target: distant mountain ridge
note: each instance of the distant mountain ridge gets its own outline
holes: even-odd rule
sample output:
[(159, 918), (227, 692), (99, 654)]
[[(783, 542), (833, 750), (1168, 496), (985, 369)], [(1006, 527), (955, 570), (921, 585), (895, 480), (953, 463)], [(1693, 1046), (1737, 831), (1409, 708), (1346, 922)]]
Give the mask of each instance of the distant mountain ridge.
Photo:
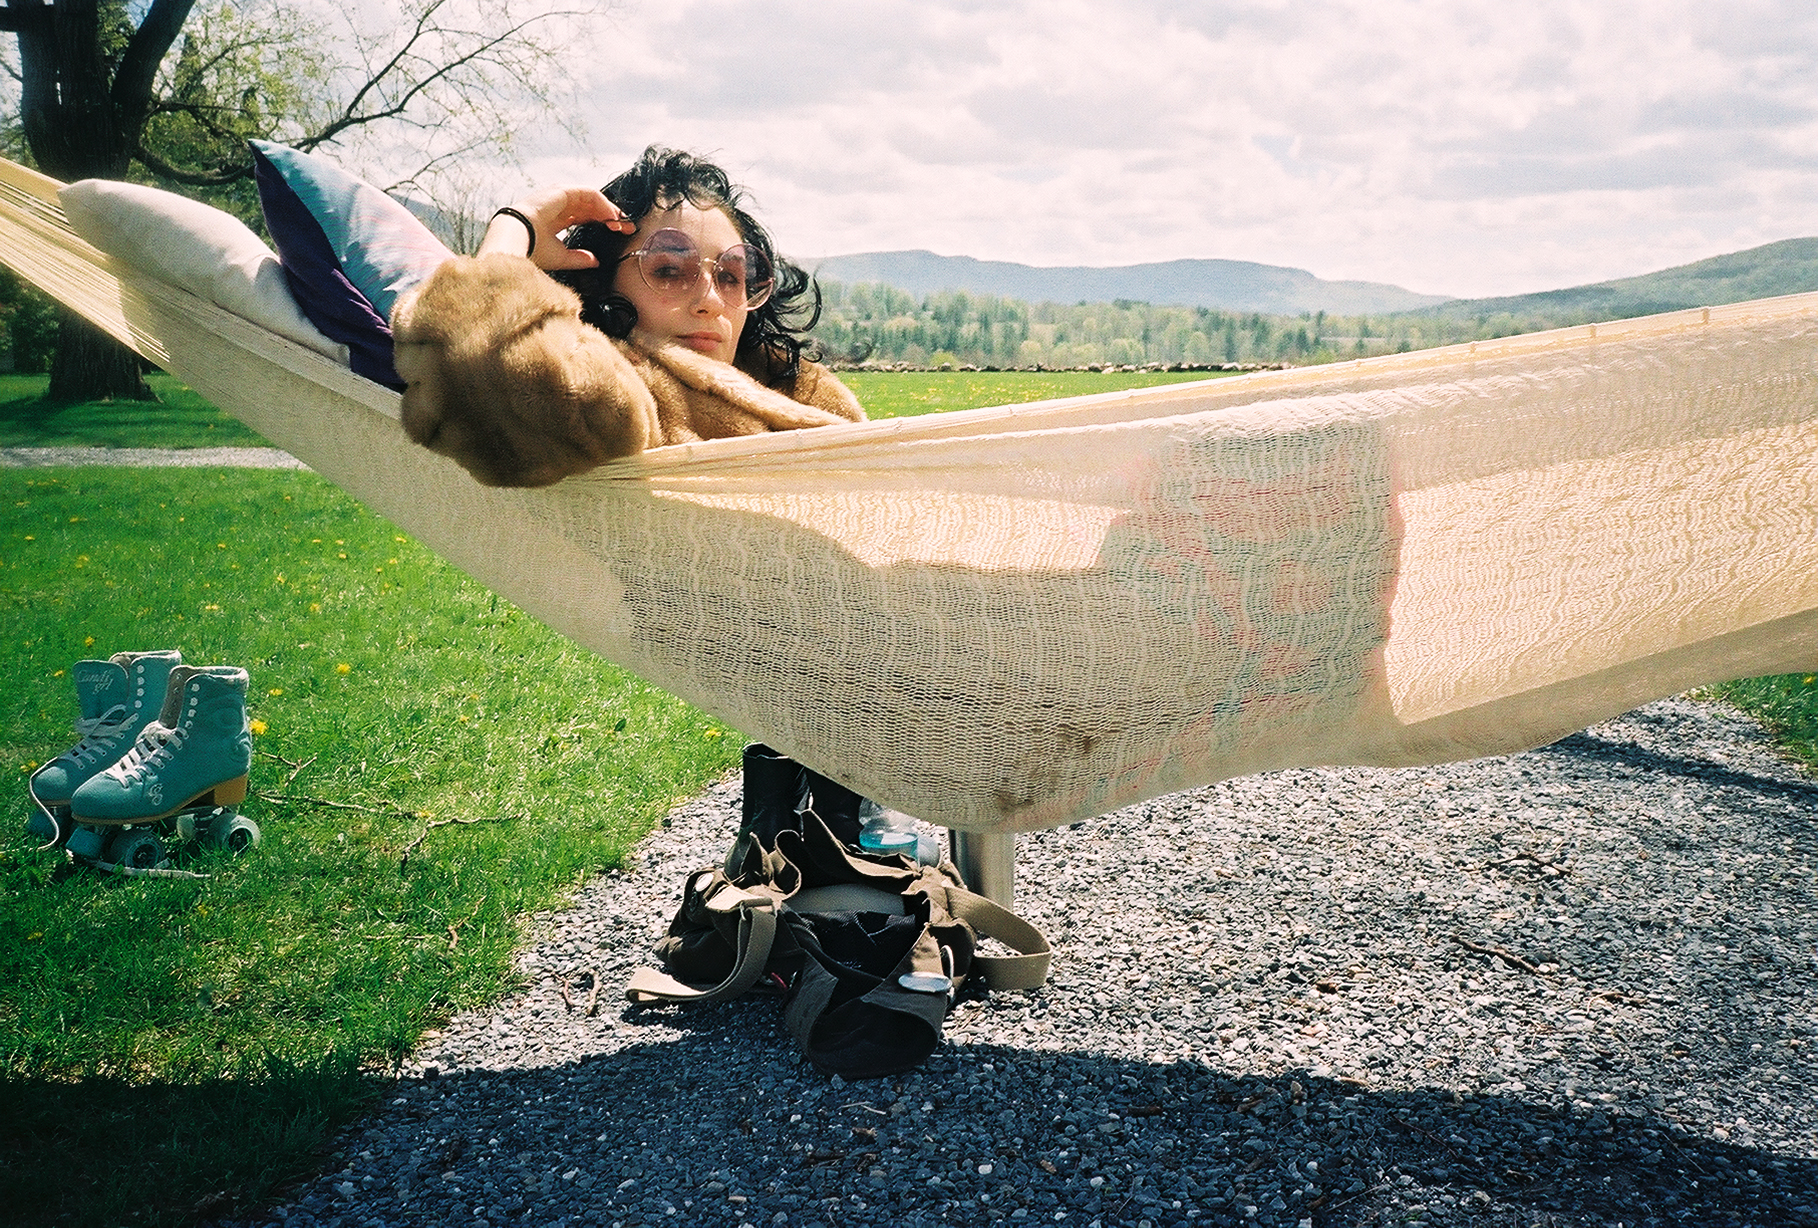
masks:
[(1713, 306), (1818, 290), (1818, 237), (1783, 240), (1639, 276), (1517, 296), (1450, 300), (1419, 312), (1451, 319), (1469, 319), (1501, 315), (1542, 318), (1557, 323), (1575, 319), (1587, 322), (1628, 318), (1702, 306)]
[(938, 255), (927, 251), (863, 253), (802, 262), (823, 279), (847, 283), (882, 282), (919, 297), (955, 289), (1035, 302), (1107, 302), (1120, 300), (1280, 315), (1325, 312), (1330, 315), (1420, 314), (1463, 320), (1505, 315), (1557, 323), (1627, 318), (1693, 307), (1718, 305), (1818, 290), (1818, 237), (1787, 239), (1638, 276), (1522, 295), (1467, 299), (1421, 294), (1385, 283), (1323, 280), (1304, 270), (1231, 260), (1193, 259), (1119, 267), (1043, 267)]
[(1115, 267), (1041, 267), (916, 250), (851, 254), (802, 261), (821, 279), (846, 283), (883, 282), (920, 298), (944, 290), (961, 290), (1035, 302), (1109, 302), (1118, 300), (1283, 315), (1323, 311), (1329, 314), (1373, 314), (1413, 310), (1449, 302), (1448, 296), (1424, 295), (1392, 285), (1359, 281), (1325, 281), (1302, 269), (1220, 259), (1189, 259)]

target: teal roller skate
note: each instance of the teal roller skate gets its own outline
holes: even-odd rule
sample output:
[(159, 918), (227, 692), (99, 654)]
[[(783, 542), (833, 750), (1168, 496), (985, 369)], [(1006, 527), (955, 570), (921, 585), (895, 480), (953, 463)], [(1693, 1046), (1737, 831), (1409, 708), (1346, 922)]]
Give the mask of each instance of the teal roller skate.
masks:
[(158, 719), (146, 725), (126, 754), (75, 790), (70, 809), (78, 828), (67, 844), (71, 853), (86, 860), (144, 870), (162, 866), (166, 837), (184, 841), (200, 837), (238, 852), (258, 841), (258, 826), (231, 809), (246, 797), (251, 754), (251, 737), (246, 714), (247, 672), (235, 666), (173, 667)]
[(27, 784), (35, 809), (28, 819), (28, 832), (51, 845), (64, 843), (72, 832), (70, 806), (75, 790), (126, 754), (143, 728), (158, 714), (164, 701), (168, 675), (181, 661), (180, 653), (173, 651), (119, 652), (110, 659), (77, 661), (73, 671), (78, 701), (77, 744), (37, 769)]

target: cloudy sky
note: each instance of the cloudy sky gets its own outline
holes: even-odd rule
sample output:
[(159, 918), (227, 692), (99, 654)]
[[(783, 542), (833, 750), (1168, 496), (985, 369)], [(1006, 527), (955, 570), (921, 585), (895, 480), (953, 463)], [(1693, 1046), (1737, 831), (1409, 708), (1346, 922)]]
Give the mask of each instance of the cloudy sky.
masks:
[(1818, 7), (1807, 0), (1528, 0), (1231, 0), (1226, 3), (1048, 0), (868, 0), (864, 3), (623, 0), (575, 64), (587, 139), (548, 138), (522, 148), (536, 182), (604, 182), (652, 141), (714, 154), (746, 186), (783, 249), (800, 257), (910, 248), (1043, 265), (1114, 265), (1191, 256), (1243, 259), (1460, 296), (1518, 293), (1633, 275), (1778, 239), (1818, 234)]

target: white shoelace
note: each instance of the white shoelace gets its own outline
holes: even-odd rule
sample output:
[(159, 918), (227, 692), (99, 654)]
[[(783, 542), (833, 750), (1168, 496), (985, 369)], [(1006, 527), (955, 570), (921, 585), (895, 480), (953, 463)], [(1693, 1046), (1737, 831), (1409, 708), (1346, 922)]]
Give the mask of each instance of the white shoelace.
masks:
[(154, 720), (141, 731), (132, 748), (116, 763), (106, 770), (106, 774), (114, 777), (124, 784), (131, 784), (170, 757), (186, 738), (188, 730), (166, 726)]
[(129, 712), (124, 704), (117, 704), (98, 717), (90, 719), (78, 719), (75, 727), (79, 737), (78, 744), (65, 753), (80, 766), (86, 766), (86, 761), (103, 751), (111, 748), (118, 739), (118, 734), (129, 718)]

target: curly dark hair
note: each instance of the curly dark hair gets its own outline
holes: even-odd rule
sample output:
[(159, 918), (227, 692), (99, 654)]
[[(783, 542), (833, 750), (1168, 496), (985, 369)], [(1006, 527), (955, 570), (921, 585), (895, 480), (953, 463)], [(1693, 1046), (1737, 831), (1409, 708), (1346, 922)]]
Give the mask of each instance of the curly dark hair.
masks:
[[(601, 192), (632, 220), (641, 223), (652, 212), (672, 208), (686, 201), (703, 210), (718, 208), (728, 216), (744, 243), (760, 250), (774, 271), (774, 291), (764, 303), (748, 314), (737, 344), (734, 365), (768, 386), (786, 390), (794, 385), (804, 352), (816, 356), (805, 335), (818, 322), (822, 307), (821, 291), (811, 275), (778, 255), (766, 230), (740, 206), (744, 194), (717, 165), (689, 153), (654, 145), (647, 148), (634, 166), (605, 185)], [(575, 225), (566, 238), (567, 246), (595, 254), (598, 268), (554, 272), (551, 276), (574, 289), (583, 298), (582, 320), (616, 338), (626, 338), (638, 322), (633, 303), (612, 289), (618, 266), (633, 236), (614, 231), (598, 222)]]

